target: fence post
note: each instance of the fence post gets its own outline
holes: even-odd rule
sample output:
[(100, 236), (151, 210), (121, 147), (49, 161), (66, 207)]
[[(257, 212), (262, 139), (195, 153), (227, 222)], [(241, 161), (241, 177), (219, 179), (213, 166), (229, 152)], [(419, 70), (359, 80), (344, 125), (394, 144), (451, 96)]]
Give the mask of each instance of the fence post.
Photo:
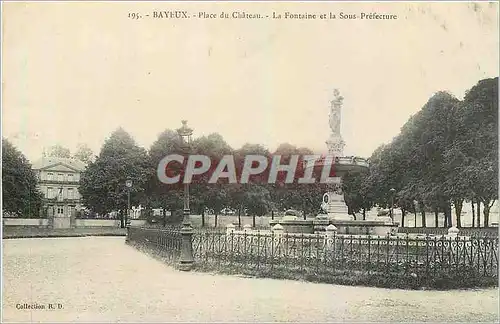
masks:
[[(282, 225), (278, 224), (276, 224), (271, 228), (272, 232), (273, 239), (275, 239), (277, 244), (282, 244), (285, 242), (284, 239), (284, 229)], [(286, 247), (284, 246), (283, 246), (284, 248)]]
[(181, 253), (179, 267), (180, 271), (189, 271), (192, 269), (194, 262), (193, 254), (192, 237), (194, 232), (193, 228), (189, 225), (190, 226), (183, 226), (181, 230), (182, 240)]
[(243, 229), (244, 233), (248, 233), (252, 231), (252, 226), (249, 224), (247, 224), (243, 226)]
[(448, 229), (448, 235), (446, 235), (450, 238), (456, 238), (458, 236), (459, 230), (457, 227), (452, 227)]
[(272, 227), (272, 232), (278, 237), (282, 237), (283, 233), (284, 233), (284, 229), (282, 225), (278, 224), (276, 224), (276, 225)]
[(226, 234), (229, 235), (233, 233), (234, 233), (236, 225), (235, 227), (235, 225), (231, 223), (232, 224), (228, 224), (226, 227)]
[(327, 248), (331, 248), (334, 244), (334, 239), (336, 232), (337, 234), (337, 229), (332, 223), (325, 228), (325, 245)]

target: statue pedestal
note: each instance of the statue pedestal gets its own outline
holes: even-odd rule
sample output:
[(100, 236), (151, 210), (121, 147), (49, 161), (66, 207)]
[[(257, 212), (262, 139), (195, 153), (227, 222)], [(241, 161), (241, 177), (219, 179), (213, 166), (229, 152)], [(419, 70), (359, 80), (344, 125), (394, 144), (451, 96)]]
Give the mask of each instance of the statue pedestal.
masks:
[(323, 202), (326, 208), (327, 215), (319, 215), (320, 219), (339, 220), (353, 220), (354, 218), (353, 216), (348, 214), (348, 208), (344, 200), (343, 195), (333, 192), (329, 192), (324, 194), (323, 198)]

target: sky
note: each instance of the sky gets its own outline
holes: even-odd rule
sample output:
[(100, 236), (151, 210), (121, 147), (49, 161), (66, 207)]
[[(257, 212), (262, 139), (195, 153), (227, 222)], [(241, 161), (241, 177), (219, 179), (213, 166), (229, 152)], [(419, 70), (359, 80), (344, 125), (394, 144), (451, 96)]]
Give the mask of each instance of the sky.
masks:
[[(217, 132), (235, 149), (248, 142), (262, 144), (273, 151), (281, 142), (308, 147), (319, 153), (327, 152), (326, 141), (329, 136), (328, 115), (334, 89), (338, 88), (345, 100), (342, 109), (342, 135), (346, 143), (344, 154), (368, 157), (381, 144), (390, 142), (410, 116), (418, 111), (435, 92), (445, 90), (462, 99), (465, 92), (482, 79), (498, 76), (498, 3), (160, 3), (105, 3), (3, 3), (2, 56), (2, 133), (32, 161), (41, 157), (44, 147), (60, 144), (74, 151), (78, 143), (87, 143), (97, 155), (105, 140), (117, 127), (122, 127), (132, 135), (139, 145), (148, 148), (163, 130), (179, 128), (184, 118), (193, 129), (195, 137)], [(186, 10), (190, 16), (200, 13), (243, 12), (270, 15), (276, 13), (336, 13), (336, 20), (244, 19), (152, 19), (153, 11)], [(397, 20), (338, 20), (339, 12), (358, 15), (362, 12), (399, 15)], [(140, 13), (144, 19), (129, 19), (128, 13)]]

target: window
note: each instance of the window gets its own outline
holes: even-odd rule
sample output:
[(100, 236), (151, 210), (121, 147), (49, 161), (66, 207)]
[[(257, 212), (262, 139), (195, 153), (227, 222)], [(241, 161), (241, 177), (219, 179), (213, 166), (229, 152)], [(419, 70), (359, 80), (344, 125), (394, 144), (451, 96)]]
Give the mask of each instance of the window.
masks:
[(64, 181), (64, 174), (60, 173), (58, 175), (58, 181)]
[(56, 196), (54, 197), (57, 197), (59, 201), (62, 201), (64, 197), (63, 194), (63, 188), (61, 187), (59, 188), (57, 188), (56, 192)]
[(67, 191), (67, 198), (70, 199), (74, 199), (74, 192), (73, 188), (68, 188)]
[(53, 195), (54, 193), (53, 194), (53, 189), (52, 187), (48, 187), (47, 189), (47, 193), (46, 197), (50, 199), (54, 197)]
[(57, 213), (59, 214), (63, 214), (64, 212), (64, 207), (61, 206), (57, 208)]
[(69, 173), (68, 176), (68, 178), (67, 178), (69, 182), (75, 181), (74, 180), (74, 178), (72, 173)]
[(54, 180), (53, 177), (53, 173), (49, 173), (51, 172), (47, 173), (47, 180)]

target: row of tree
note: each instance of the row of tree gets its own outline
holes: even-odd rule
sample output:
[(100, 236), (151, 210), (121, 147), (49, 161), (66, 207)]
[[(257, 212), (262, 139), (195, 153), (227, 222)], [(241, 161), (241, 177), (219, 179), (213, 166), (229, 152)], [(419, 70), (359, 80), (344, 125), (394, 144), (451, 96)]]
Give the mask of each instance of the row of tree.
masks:
[[(370, 158), (370, 169), (363, 173), (347, 174), (344, 179), (343, 189), (350, 212), (355, 215), (361, 212), (364, 218), (367, 210), (375, 206), (388, 207), (391, 200), (402, 210), (403, 219), (408, 212), (422, 214), (422, 225), (426, 226), (426, 212), (434, 212), (437, 226), (438, 213), (445, 213), (445, 227), (452, 224), (452, 206), (455, 210), (456, 224), (461, 227), (461, 211), (465, 200), (473, 204), (474, 224), (480, 224), (481, 208), (484, 216), (483, 223), (488, 226), (490, 208), (498, 196), (498, 78), (482, 80), (468, 92), (462, 101), (445, 92), (433, 95), (420, 111), (409, 119), (392, 142), (375, 150)], [(182, 184), (166, 185), (158, 180), (156, 170), (161, 159), (170, 154), (185, 154), (180, 136), (176, 131), (168, 129), (162, 132), (148, 150), (140, 147), (126, 131), (119, 127), (105, 142), (98, 156), (94, 157), (91, 150), (82, 145), (73, 156), (88, 163), (81, 177), (80, 191), (85, 206), (100, 215), (119, 210), (123, 215), (127, 207), (127, 190), (131, 191), (131, 204), (173, 212), (183, 209)], [(222, 180), (215, 184), (208, 184), (206, 176), (200, 176), (190, 187), (192, 211), (203, 215), (208, 208), (218, 215), (225, 207), (258, 216), (291, 208), (302, 211), (304, 217), (318, 213), (322, 195), (328, 189), (325, 184), (269, 183), (255, 178), (248, 184), (229, 184)], [(36, 188), (36, 179), (26, 158), (6, 140), (3, 140), (3, 196), (4, 210), (19, 214), (39, 209), (42, 198)], [(246, 155), (254, 154), (267, 156), (282, 155), (282, 163), (287, 163), (291, 154), (303, 155), (314, 154), (309, 148), (299, 148), (289, 144), (282, 144), (273, 153), (260, 144), (246, 144), (238, 149), (231, 148), (217, 133), (197, 138), (191, 143), (190, 152), (210, 156), (215, 162), (228, 154), (232, 154), (240, 167)], [(55, 146), (47, 154), (51, 156), (72, 157), (70, 151), (60, 146)], [(126, 180), (132, 180), (133, 186), (129, 189), (125, 185)]]
[[(472, 225), (480, 227), (482, 206), (484, 226), (489, 226), (490, 209), (498, 198), (498, 78), (482, 80), (468, 91), (462, 101), (446, 92), (435, 93), (419, 112), (410, 118), (402, 128), (400, 133), (390, 144), (379, 147), (371, 156), (369, 172), (350, 176), (345, 183), (346, 198), (353, 211), (363, 211), (375, 205), (386, 206), (393, 198), (397, 207), (401, 208), (403, 220), (407, 212), (420, 213), (422, 217), (422, 226), (426, 227), (426, 212), (433, 212), (435, 217), (435, 226), (438, 226), (438, 213), (445, 213), (444, 226), (452, 226), (452, 206), (455, 212), (455, 223), (459, 228), (462, 224), (461, 217), (463, 205), (466, 201), (472, 204)], [(395, 188), (394, 197), (391, 197), (391, 188)]]
[[(131, 203), (135, 205), (140, 204), (150, 209), (159, 208), (172, 213), (183, 208), (183, 183), (168, 185), (160, 182), (157, 175), (159, 161), (169, 154), (185, 154), (182, 140), (176, 131), (168, 129), (161, 133), (148, 151), (138, 146), (130, 135), (121, 128), (114, 132), (105, 143), (95, 162), (90, 163), (81, 178), (80, 191), (84, 200), (84, 204), (99, 213), (105, 213), (115, 210), (125, 211), (127, 207), (127, 191), (131, 191)], [(320, 184), (297, 185), (296, 181), (289, 184), (267, 184), (267, 178), (258, 180), (259, 175), (253, 176), (247, 184), (229, 184), (224, 178), (213, 184), (208, 183), (210, 172), (196, 178), (190, 186), (191, 210), (204, 216), (205, 211), (210, 209), (218, 216), (225, 207), (237, 210), (240, 216), (244, 211), (254, 216), (259, 216), (288, 208), (300, 209), (304, 215), (319, 212), (321, 197), (326, 188)], [(277, 154), (284, 155), (282, 163), (287, 163), (286, 159), (292, 154), (306, 155), (312, 153), (311, 149), (297, 148), (289, 144), (281, 144), (275, 152), (271, 152), (261, 145), (255, 144), (247, 144), (236, 150), (232, 149), (219, 134), (212, 134), (195, 139), (190, 146), (189, 153), (209, 156), (212, 161), (219, 161), (225, 155), (233, 155), (237, 166), (241, 166), (246, 155), (254, 154), (270, 157)], [(131, 189), (125, 187), (126, 180), (132, 180), (133, 184)]]

